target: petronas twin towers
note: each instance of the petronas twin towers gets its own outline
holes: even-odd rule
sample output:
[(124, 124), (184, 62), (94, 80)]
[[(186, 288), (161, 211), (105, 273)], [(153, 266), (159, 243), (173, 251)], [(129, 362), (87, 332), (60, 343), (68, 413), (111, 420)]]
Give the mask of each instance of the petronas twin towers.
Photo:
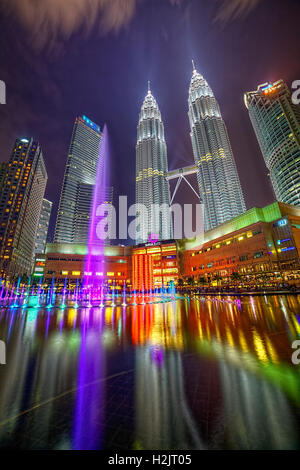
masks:
[[(148, 93), (144, 100), (140, 113), (137, 134), (136, 157), (136, 203), (144, 205), (147, 209), (147, 213), (141, 211), (139, 220), (140, 222), (140, 229), (137, 243), (146, 243), (152, 236), (160, 240), (172, 239), (172, 231), (171, 214), (169, 209), (170, 203), (170, 197), (169, 184), (166, 179), (166, 175), (168, 171), (167, 150), (164, 134), (164, 128), (159, 108), (156, 101), (151, 92), (149, 82), (148, 89)], [(155, 215), (155, 204), (165, 205), (165, 210)]]
[[(219, 106), (210, 87), (204, 78), (198, 72), (193, 63), (193, 72), (190, 85), (188, 102), (189, 108), (188, 114), (191, 128), (191, 138), (195, 163), (197, 167), (197, 174), (200, 196), (204, 205), (204, 230), (209, 230), (238, 215), (246, 210), (239, 178), (225, 123), (221, 115)], [(153, 212), (154, 205), (165, 205), (165, 209), (170, 207), (170, 195), (169, 184), (166, 178), (168, 172), (167, 149), (164, 134), (164, 128), (159, 107), (148, 85), (148, 92), (141, 109), (138, 126), (136, 152), (136, 203), (146, 206), (148, 217), (141, 212), (139, 220), (140, 228), (138, 243), (145, 243), (155, 234), (159, 240), (171, 239), (173, 234), (170, 209), (159, 212)]]

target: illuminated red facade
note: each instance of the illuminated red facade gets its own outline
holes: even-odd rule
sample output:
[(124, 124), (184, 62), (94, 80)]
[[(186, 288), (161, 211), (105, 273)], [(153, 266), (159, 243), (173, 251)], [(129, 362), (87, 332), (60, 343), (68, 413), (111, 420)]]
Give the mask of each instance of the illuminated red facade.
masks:
[(153, 263), (152, 256), (147, 254), (133, 254), (132, 261), (132, 281), (133, 289), (137, 291), (149, 291), (150, 289), (154, 289)]
[[(171, 282), (177, 283), (178, 278), (179, 266), (177, 248), (175, 241), (166, 241), (164, 242), (160, 242), (156, 244), (150, 244), (139, 246), (133, 248), (133, 257), (138, 255), (147, 256), (151, 256), (153, 264), (153, 271), (152, 269), (154, 286), (160, 288), (166, 286)], [(133, 277), (134, 275), (134, 269), (133, 271)]]

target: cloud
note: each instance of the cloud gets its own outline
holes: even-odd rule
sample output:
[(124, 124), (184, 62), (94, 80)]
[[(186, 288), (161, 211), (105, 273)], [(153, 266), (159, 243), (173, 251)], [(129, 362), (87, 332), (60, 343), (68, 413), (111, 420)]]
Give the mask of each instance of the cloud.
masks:
[(217, 0), (221, 2), (221, 3), (215, 19), (224, 23), (226, 23), (231, 20), (245, 18), (251, 11), (255, 9), (258, 4), (261, 0)]
[(131, 21), (136, 9), (137, 0), (0, 0), (0, 5), (3, 12), (9, 15), (15, 16), (28, 31), (32, 39), (33, 44), (39, 48), (45, 47), (60, 41), (68, 39), (71, 35), (81, 29), (89, 33), (94, 27), (105, 33), (112, 31), (117, 32)]
[[(19, 21), (28, 31), (34, 45), (40, 49), (46, 47), (51, 49), (68, 38), (77, 31), (82, 30), (88, 33), (95, 28), (104, 34), (111, 32), (117, 32), (129, 24), (135, 13), (138, 4), (149, 0), (0, 0), (0, 7), (2, 12), (16, 17)], [(260, 0), (213, 0), (221, 4), (216, 19), (223, 22), (247, 15), (257, 5)], [(189, 0), (164, 0), (169, 1), (172, 6), (184, 5)]]

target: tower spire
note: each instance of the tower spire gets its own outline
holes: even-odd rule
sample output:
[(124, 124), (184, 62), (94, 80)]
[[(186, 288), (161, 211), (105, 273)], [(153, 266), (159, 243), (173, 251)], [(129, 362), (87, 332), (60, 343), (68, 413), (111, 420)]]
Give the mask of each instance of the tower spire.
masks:
[(148, 94), (151, 94), (150, 81), (149, 79), (148, 84)]
[(195, 64), (193, 58), (192, 61), (193, 71), (197, 71), (196, 70)]

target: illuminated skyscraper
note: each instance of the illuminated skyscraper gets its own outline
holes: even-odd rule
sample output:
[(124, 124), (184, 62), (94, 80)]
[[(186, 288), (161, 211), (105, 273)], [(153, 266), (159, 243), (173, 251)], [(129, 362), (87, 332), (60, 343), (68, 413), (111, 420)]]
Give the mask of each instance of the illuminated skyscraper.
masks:
[[(159, 240), (167, 240), (172, 238), (172, 225), (170, 209), (170, 195), (169, 184), (166, 180), (165, 176), (168, 171), (167, 150), (164, 134), (164, 128), (159, 108), (157, 103), (151, 92), (149, 83), (148, 92), (143, 103), (140, 114), (137, 131), (136, 158), (136, 203), (144, 205), (147, 209), (147, 215), (140, 213), (140, 231), (137, 239), (137, 243), (144, 243), (149, 240), (149, 236), (155, 234)], [(152, 205), (159, 205), (163, 209), (159, 211)]]
[[(86, 207), (82, 207), (82, 185), (94, 185), (96, 181), (96, 175), (101, 137), (100, 127), (85, 116), (76, 118), (74, 125), (70, 147), (66, 165), (57, 218), (54, 241), (57, 243), (71, 243), (75, 241), (76, 220), (80, 219), (82, 209), (84, 213), (83, 216), (87, 218)], [(80, 203), (78, 207), (78, 200)]]
[(245, 94), (245, 103), (265, 161), (265, 163), (270, 173), (270, 177), (277, 200), (289, 204), (300, 205), (300, 105), (293, 104), (291, 97), (291, 92), (283, 80), (280, 80), (275, 83), (267, 83), (258, 86), (257, 91), (249, 92)]
[(3, 186), (5, 176), (7, 171), (8, 165), (9, 164), (5, 162), (1, 162), (0, 165), (0, 193), (1, 193)]
[(23, 274), (31, 275), (34, 254), (36, 237), (47, 179), (48, 178), (40, 145), (32, 139), (17, 139), (12, 153), (4, 179), (0, 202), (0, 268), (1, 274), (13, 276)]
[(193, 64), (194, 68), (190, 85), (188, 102), (189, 106), (189, 118), (191, 130), (191, 137), (195, 163), (198, 165), (198, 181), (200, 194), (204, 205), (204, 222), (205, 230), (209, 230), (238, 215), (246, 210), (243, 195), (237, 170), (225, 123), (222, 117), (218, 103), (207, 81), (198, 72)]
[[(91, 206), (93, 201), (94, 185), (82, 183), (78, 183), (78, 187), (76, 203), (76, 210), (74, 226), (74, 243), (87, 243), (89, 235), (90, 221)], [(113, 204), (113, 187), (104, 187), (100, 192), (99, 197), (100, 201), (106, 204)], [(107, 245), (111, 242), (107, 239), (104, 244)]]
[(42, 207), (37, 231), (35, 247), (35, 254), (43, 254), (45, 251), (46, 245), (49, 226), (50, 219), (52, 208), (52, 202), (51, 202), (44, 198), (42, 202)]

